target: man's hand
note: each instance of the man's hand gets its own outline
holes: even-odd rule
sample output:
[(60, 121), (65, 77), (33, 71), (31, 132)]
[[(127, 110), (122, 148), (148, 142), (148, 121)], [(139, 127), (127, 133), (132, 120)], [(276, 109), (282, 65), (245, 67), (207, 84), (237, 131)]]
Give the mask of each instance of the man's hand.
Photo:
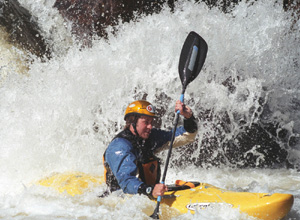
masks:
[(156, 198), (159, 196), (163, 196), (166, 191), (168, 190), (166, 185), (164, 184), (158, 183), (160, 184), (157, 184), (155, 185), (153, 191), (152, 190), (152, 195), (155, 199)]
[(193, 113), (191, 109), (179, 100), (177, 100), (176, 103), (175, 107), (175, 111), (176, 113), (179, 109), (181, 115), (185, 116), (184, 117), (188, 119), (189, 118), (193, 115)]

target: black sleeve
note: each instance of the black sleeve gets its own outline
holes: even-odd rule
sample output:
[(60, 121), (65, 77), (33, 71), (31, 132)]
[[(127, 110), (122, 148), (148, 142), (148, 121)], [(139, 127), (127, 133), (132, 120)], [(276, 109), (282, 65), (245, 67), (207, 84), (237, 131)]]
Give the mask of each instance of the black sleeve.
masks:
[(196, 132), (198, 128), (197, 124), (196, 119), (193, 114), (191, 117), (187, 119), (185, 117), (184, 122), (184, 128), (187, 132), (192, 133)]
[[(151, 199), (152, 197), (152, 192), (154, 188), (154, 186), (152, 185), (147, 185), (144, 183), (140, 185), (138, 189), (138, 194), (143, 194), (149, 196)], [(148, 188), (148, 192), (147, 190)], [(149, 190), (150, 189), (152, 190)]]

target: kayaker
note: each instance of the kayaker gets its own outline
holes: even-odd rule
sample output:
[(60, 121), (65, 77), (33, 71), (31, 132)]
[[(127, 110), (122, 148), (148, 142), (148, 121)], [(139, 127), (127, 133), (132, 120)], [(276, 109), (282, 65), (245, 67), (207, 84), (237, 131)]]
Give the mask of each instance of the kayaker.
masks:
[[(111, 192), (122, 189), (124, 193), (133, 194), (143, 194), (156, 198), (163, 195), (167, 190), (166, 185), (159, 183), (160, 177), (160, 164), (159, 160), (154, 154), (165, 148), (167, 149), (172, 135), (172, 131), (163, 130), (152, 127), (154, 118), (157, 117), (154, 106), (146, 100), (139, 100), (130, 103), (126, 109), (124, 118), (126, 122), (125, 129), (115, 136), (107, 148), (103, 156), (105, 172), (105, 180)], [(183, 117), (184, 115), (184, 126), (177, 127), (173, 147), (181, 146), (193, 142), (197, 132), (197, 125), (196, 120), (191, 109), (180, 101), (178, 100), (175, 106), (175, 113), (178, 109)]]

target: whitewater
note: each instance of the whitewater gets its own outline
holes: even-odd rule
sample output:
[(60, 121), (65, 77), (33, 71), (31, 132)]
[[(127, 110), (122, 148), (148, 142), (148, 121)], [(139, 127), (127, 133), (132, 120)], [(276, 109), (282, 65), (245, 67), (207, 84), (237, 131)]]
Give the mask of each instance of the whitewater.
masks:
[[(124, 112), (128, 103), (144, 97), (159, 108), (165, 111), (161, 121), (161, 128), (169, 128), (173, 125), (175, 101), (180, 97), (181, 85), (178, 73), (178, 64), (181, 48), (188, 33), (194, 31), (200, 34), (208, 43), (208, 52), (205, 64), (198, 77), (188, 87), (185, 94), (185, 100), (196, 114), (204, 109), (213, 109), (215, 114), (226, 111), (232, 120), (230, 133), (220, 130), (225, 139), (233, 139), (239, 128), (237, 121), (241, 119), (248, 125), (255, 123), (262, 112), (262, 107), (257, 97), (263, 97), (268, 104), (267, 120), (279, 122), (287, 131), (287, 136), (299, 141), (291, 145), (281, 145), (288, 153), (289, 168), (282, 166), (271, 168), (238, 168), (225, 163), (217, 167), (203, 163), (201, 167), (187, 161), (179, 165), (171, 162), (165, 182), (170, 183), (177, 179), (205, 182), (228, 190), (273, 193), (289, 193), (294, 195), (295, 201), (291, 211), (285, 219), (300, 219), (300, 177), (299, 173), (300, 153), (300, 78), (299, 70), (300, 40), (300, 24), (289, 11), (284, 11), (281, 3), (265, 0), (249, 2), (243, 1), (226, 14), (215, 8), (210, 8), (205, 4), (179, 0), (172, 13), (166, 5), (160, 13), (142, 17), (136, 22), (118, 24), (116, 34), (109, 33), (108, 39), (94, 38), (92, 48), (83, 48), (75, 42), (70, 30), (70, 24), (64, 21), (57, 9), (53, 8), (54, 0), (44, 1), (19, 0), (21, 4), (38, 18), (38, 23), (53, 50), (53, 56), (50, 60), (44, 61), (8, 43), (1, 29), (0, 48), (1, 55), (0, 69), (0, 219), (28, 219), (33, 220), (62, 219), (148, 219), (155, 207), (155, 202), (139, 195), (121, 197), (115, 194), (102, 198), (96, 197), (106, 190), (105, 184), (93, 188), (81, 195), (73, 196), (36, 184), (39, 180), (57, 173), (77, 171), (97, 176), (103, 176), (102, 154), (115, 134), (122, 130)], [(234, 209), (221, 206), (199, 211), (193, 215), (189, 213), (180, 215), (170, 208), (163, 207), (161, 212), (166, 213), (165, 219), (254, 219)], [(202, 140), (206, 134), (215, 135), (214, 121), (206, 122), (199, 119), (197, 139)], [(236, 92), (230, 93), (222, 83), (231, 76)], [(197, 159), (203, 147), (200, 142), (191, 156)], [(181, 150), (175, 150), (170, 161), (181, 159)], [(163, 162), (167, 153), (160, 153)], [(257, 163), (265, 158), (258, 157)]]

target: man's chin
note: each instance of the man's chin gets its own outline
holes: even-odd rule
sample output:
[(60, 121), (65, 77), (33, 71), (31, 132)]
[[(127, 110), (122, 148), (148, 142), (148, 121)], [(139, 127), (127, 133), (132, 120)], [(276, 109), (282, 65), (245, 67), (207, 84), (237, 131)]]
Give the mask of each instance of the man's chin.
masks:
[(141, 137), (144, 139), (148, 139), (150, 135), (150, 132), (149, 134), (145, 134)]

